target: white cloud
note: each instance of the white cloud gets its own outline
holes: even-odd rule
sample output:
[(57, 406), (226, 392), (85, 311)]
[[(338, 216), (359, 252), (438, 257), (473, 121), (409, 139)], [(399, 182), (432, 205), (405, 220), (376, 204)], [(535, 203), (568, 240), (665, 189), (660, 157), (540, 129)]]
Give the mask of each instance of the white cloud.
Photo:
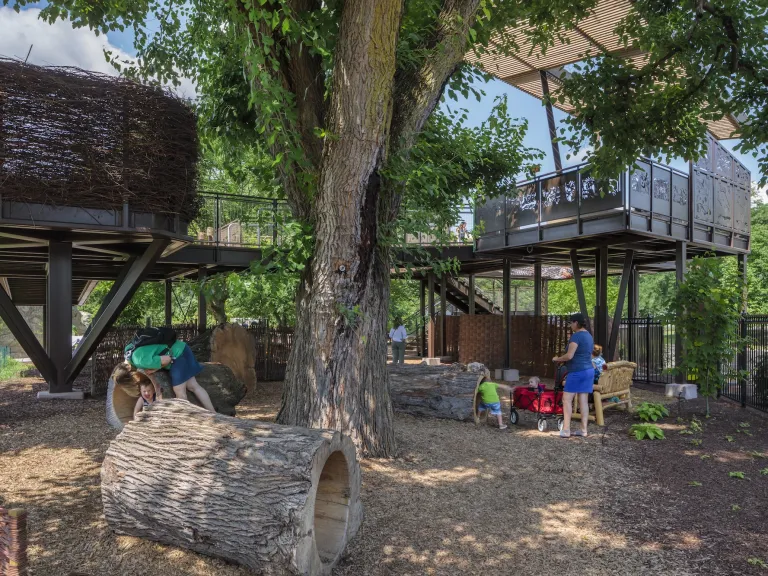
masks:
[[(0, 7), (0, 56), (25, 59), (31, 44), (33, 48), (28, 61), (33, 64), (48, 66), (72, 66), (91, 71), (114, 75), (119, 73), (105, 60), (104, 49), (106, 48), (122, 59), (129, 59), (130, 55), (109, 43), (108, 36), (98, 35), (86, 28), (73, 28), (69, 22), (60, 20), (51, 25), (39, 19), (40, 9), (29, 9), (17, 13), (9, 7)], [(195, 97), (194, 84), (183, 78), (181, 86), (175, 91), (180, 95), (186, 97)]]

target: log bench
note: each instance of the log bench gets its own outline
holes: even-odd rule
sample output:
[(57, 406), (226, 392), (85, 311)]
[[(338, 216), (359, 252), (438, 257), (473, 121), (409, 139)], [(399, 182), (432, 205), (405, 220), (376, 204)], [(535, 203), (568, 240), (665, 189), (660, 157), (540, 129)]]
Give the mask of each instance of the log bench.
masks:
[[(636, 363), (625, 361), (608, 362), (594, 389), (593, 394), (594, 401), (593, 410), (589, 415), (589, 420), (594, 421), (600, 426), (604, 426), (604, 409), (622, 406), (626, 409), (631, 409), (631, 388), (634, 372), (637, 367)], [(574, 396), (573, 418), (577, 420), (582, 417), (578, 412), (578, 396)], [(619, 402), (610, 401), (615, 397), (619, 398)]]

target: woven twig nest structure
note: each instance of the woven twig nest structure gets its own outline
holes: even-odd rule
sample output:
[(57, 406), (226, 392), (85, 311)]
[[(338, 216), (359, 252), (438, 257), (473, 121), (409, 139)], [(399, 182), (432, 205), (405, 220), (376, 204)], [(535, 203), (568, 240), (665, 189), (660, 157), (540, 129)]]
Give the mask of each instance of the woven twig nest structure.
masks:
[(73, 68), (32, 66), (14, 60), (0, 59), (0, 193), (4, 200), (95, 209), (121, 209), (126, 202), (133, 211), (177, 215), (188, 222), (197, 215), (200, 203), (196, 194), (198, 146), (195, 115), (183, 101), (161, 88)]

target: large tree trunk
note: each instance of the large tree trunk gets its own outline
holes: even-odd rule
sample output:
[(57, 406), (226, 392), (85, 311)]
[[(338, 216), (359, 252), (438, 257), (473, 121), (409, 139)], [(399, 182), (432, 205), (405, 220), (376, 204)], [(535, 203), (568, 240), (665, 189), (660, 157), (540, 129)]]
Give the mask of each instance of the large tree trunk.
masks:
[(471, 371), (458, 363), (450, 366), (404, 365), (389, 365), (390, 394), (395, 411), (415, 415), (469, 421), (475, 418), (476, 395), (479, 384), (490, 377), (490, 373), (483, 365), (474, 364)]
[(221, 363), (231, 368), (237, 378), (245, 385), (248, 390), (255, 388), (257, 381), (255, 366), (256, 358), (255, 343), (251, 334), (241, 325), (225, 323), (205, 331), (187, 343), (198, 361), (205, 362)]
[(381, 187), (378, 171), (383, 164), (391, 115), (396, 43), (403, 0), (360, 0), (344, 4), (336, 47), (334, 71), (327, 126), (330, 137), (325, 138), (316, 207), (316, 241), (314, 253), (298, 293), (295, 341), (287, 369), (284, 394), (278, 421), (287, 424), (340, 430), (351, 436), (362, 453), (379, 456), (393, 455), (395, 444), (386, 368), (386, 319), (389, 291), (389, 264), (387, 252), (378, 248), (378, 210)]
[(352, 440), (334, 431), (295, 428), (211, 414), (182, 400), (160, 401), (131, 422), (110, 445), (103, 462), (101, 491), (106, 521), (118, 533), (142, 537), (242, 564), (259, 573), (277, 574), (328, 575), (359, 527), (363, 512), (359, 500), (361, 477)]
[[(246, 388), (240, 379), (236, 377), (231, 368), (223, 364), (203, 363), (203, 371), (195, 378), (198, 382), (208, 393), (215, 409), (219, 413), (231, 416), (235, 416), (235, 406), (242, 400), (246, 393)], [(111, 426), (120, 430), (133, 418), (133, 413), (140, 391), (132, 384), (123, 384), (116, 382), (115, 373), (123, 371), (124, 364), (120, 364), (116, 368), (109, 380), (107, 394), (106, 406), (107, 420)], [(162, 389), (163, 397), (167, 399), (174, 398), (168, 372), (160, 369), (155, 375)], [(194, 393), (188, 392), (188, 399), (197, 406), (201, 405)]]

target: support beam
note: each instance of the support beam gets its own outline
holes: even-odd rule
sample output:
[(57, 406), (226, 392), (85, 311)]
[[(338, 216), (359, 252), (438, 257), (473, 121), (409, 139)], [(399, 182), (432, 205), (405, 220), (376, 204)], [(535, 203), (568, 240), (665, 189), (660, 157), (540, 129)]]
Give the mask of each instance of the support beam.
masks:
[(433, 358), (437, 355), (436, 339), (435, 310), (435, 278), (434, 273), (430, 272), (428, 276), (428, 321), (429, 325), (428, 344), (428, 357)]
[(747, 276), (748, 254), (738, 254), (738, 267), (741, 278), (742, 290), (742, 313), (746, 314), (748, 310), (748, 278)]
[(204, 292), (204, 284), (206, 277), (206, 267), (198, 267), (198, 332), (201, 333), (205, 331), (207, 326), (207, 313), (206, 300)]
[(511, 321), (510, 298), (510, 277), (511, 269), (509, 260), (504, 259), (503, 268), (502, 291), (503, 289), (503, 305), (502, 309), (503, 313), (504, 341), (504, 364), (503, 368), (509, 368), (511, 360), (510, 356), (511, 336)]
[(90, 332), (82, 340), (74, 356), (68, 364), (65, 371), (65, 381), (70, 383), (74, 380), (93, 353), (107, 330), (111, 327), (140, 285), (143, 279), (160, 257), (169, 241), (165, 239), (154, 239), (141, 256), (136, 260), (126, 264), (128, 268), (123, 280), (115, 292), (108, 305), (103, 308), (92, 323)]
[(172, 326), (172, 304), (173, 288), (171, 280), (164, 280), (165, 293), (164, 306), (165, 318), (164, 318), (166, 326)]
[[(684, 241), (676, 241), (675, 259), (676, 283), (678, 286), (684, 282), (686, 272), (687, 256), (687, 243)], [(683, 345), (681, 337), (676, 332), (675, 341), (675, 365), (677, 365), (683, 354)], [(675, 373), (675, 383), (685, 383), (686, 377), (680, 373)]]
[(136, 259), (135, 257), (131, 257), (126, 262), (121, 269), (116, 280), (113, 283), (109, 291), (102, 301), (99, 309), (92, 319), (84, 334), (78, 347), (78, 350), (82, 346), (83, 342), (90, 333), (92, 328), (104, 312), (105, 309), (109, 306), (120, 287), (124, 282)]
[(13, 303), (8, 295), (4, 290), (0, 290), (0, 316), (15, 338), (40, 372), (43, 378), (48, 382), (54, 381), (56, 377), (56, 370), (45, 350), (32, 331), (26, 321)]
[(475, 300), (476, 296), (475, 283), (475, 278), (473, 274), (470, 274), (468, 278), (469, 285), (468, 290), (468, 311), (469, 315), (475, 315)]
[(589, 321), (590, 315), (587, 307), (578, 257), (576, 250), (571, 250), (570, 253), (573, 275), (579, 306), (579, 311), (587, 320), (587, 327), (589, 330)]
[(49, 256), (47, 286), (47, 322), (48, 326), (46, 347), (48, 355), (56, 370), (56, 375), (54, 379), (48, 381), (50, 393), (60, 393), (72, 391), (71, 382), (66, 382), (65, 369), (72, 356), (72, 243), (64, 241), (52, 241), (48, 245)]
[(562, 164), (557, 135), (552, 104), (550, 98), (549, 84), (546, 71), (541, 70), (540, 75), (543, 95), (546, 108), (546, 112), (555, 167), (556, 172), (562, 172)]
[(596, 274), (596, 309), (595, 318), (594, 339), (596, 343), (604, 347), (608, 347), (608, 311), (607, 298), (608, 276), (608, 247), (604, 246), (599, 248), (596, 254), (595, 262)]
[(538, 317), (542, 315), (542, 266), (540, 262), (534, 263), (534, 316)]
[(626, 250), (618, 297), (613, 319), (610, 335), (610, 339), (608, 347), (608, 361), (616, 360), (615, 355), (621, 321), (627, 290), (631, 280), (634, 254), (632, 250)]
[(639, 272), (636, 266), (633, 266), (630, 280), (628, 296), (629, 294), (628, 303), (628, 318), (635, 318), (638, 316), (639, 308)]
[(446, 323), (447, 301), (447, 275), (443, 274), (441, 278), (440, 289), (440, 308), (439, 329), (438, 327), (440, 346), (440, 356), (447, 356), (446, 335)]
[(423, 278), (420, 282), (420, 297), (419, 320), (418, 327), (419, 325), (419, 331), (418, 338), (420, 351), (419, 352), (420, 356), (424, 357), (426, 348), (426, 321), (427, 323), (426, 314), (426, 282)]

